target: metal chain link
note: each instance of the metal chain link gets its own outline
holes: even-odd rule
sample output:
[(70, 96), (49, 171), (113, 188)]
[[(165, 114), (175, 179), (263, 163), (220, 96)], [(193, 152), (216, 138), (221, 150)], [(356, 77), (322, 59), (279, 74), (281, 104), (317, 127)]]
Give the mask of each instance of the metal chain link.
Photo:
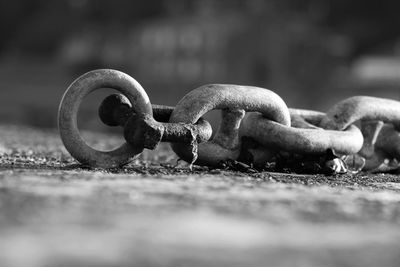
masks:
[[(202, 86), (186, 94), (175, 107), (152, 105), (145, 91), (138, 82), (128, 75), (115, 70), (103, 69), (86, 73), (73, 82), (66, 91), (60, 104), (58, 121), (62, 141), (71, 155), (81, 163), (89, 166), (107, 168), (124, 166), (145, 149), (155, 149), (160, 142), (170, 142), (173, 150), (179, 157), (191, 164), (211, 166), (220, 166), (224, 163), (241, 162), (251, 165), (265, 166), (272, 162), (279, 166), (283, 162), (291, 164), (296, 160), (303, 167), (309, 158), (311, 163), (320, 167), (318, 171), (329, 173), (344, 173), (349, 168), (355, 171), (379, 171), (397, 167), (400, 160), (400, 102), (394, 100), (363, 96), (355, 96), (339, 102), (325, 113), (309, 110), (289, 109), (281, 98), (273, 92), (263, 88), (224, 84), (215, 84)], [(113, 94), (104, 99), (99, 108), (99, 115), (102, 122), (109, 126), (120, 126), (124, 128), (125, 144), (115, 150), (106, 152), (96, 150), (87, 145), (79, 133), (77, 125), (77, 115), (80, 104), (85, 96), (101, 88), (114, 88), (122, 94)], [(214, 109), (221, 109), (221, 123), (214, 135), (210, 124), (201, 116)], [(359, 128), (355, 125), (359, 120)]]

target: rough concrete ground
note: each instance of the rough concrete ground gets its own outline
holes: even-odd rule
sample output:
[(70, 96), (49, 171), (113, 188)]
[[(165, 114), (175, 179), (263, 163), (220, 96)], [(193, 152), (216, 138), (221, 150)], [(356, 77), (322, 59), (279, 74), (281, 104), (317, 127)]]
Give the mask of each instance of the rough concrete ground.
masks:
[[(46, 131), (10, 126), (0, 126), (0, 159), (0, 266), (28, 266), (32, 267), (55, 266), (289, 266), (400, 266), (400, 176), (383, 174), (363, 174), (331, 177), (316, 175), (295, 175), (263, 172), (250, 174), (196, 167), (191, 171), (185, 166), (173, 167), (177, 158), (164, 146), (153, 152), (145, 152), (137, 161), (123, 169), (110, 171), (85, 169), (76, 164), (64, 149), (56, 131)], [(102, 134), (88, 133), (87, 140), (106, 146), (119, 142), (117, 137)]]

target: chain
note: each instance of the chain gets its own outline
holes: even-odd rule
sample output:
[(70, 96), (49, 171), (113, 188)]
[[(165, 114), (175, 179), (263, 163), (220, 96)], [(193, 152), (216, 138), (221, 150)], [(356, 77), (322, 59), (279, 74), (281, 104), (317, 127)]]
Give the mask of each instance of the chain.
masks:
[[(130, 162), (145, 149), (155, 149), (160, 142), (170, 142), (173, 150), (181, 159), (193, 164), (217, 167), (236, 162), (241, 169), (243, 165), (265, 167), (275, 163), (276, 170), (281, 170), (285, 167), (300, 166), (307, 172), (307, 162), (316, 172), (335, 173), (345, 173), (349, 167), (354, 171), (377, 171), (397, 168), (400, 157), (400, 102), (381, 98), (362, 96), (351, 97), (336, 104), (325, 113), (309, 110), (289, 109), (281, 98), (272, 91), (257, 87), (222, 84), (215, 84), (202, 86), (186, 94), (175, 107), (156, 105), (152, 105), (145, 91), (138, 82), (127, 74), (114, 70), (104, 69), (89, 72), (76, 79), (66, 91), (60, 104), (58, 120), (61, 138), (66, 148), (74, 158), (84, 165), (106, 168), (119, 167)], [(99, 151), (87, 145), (81, 136), (77, 124), (77, 113), (84, 97), (92, 92), (102, 88), (113, 88), (121, 94), (113, 94), (104, 99), (99, 108), (99, 117), (105, 125), (123, 127), (126, 143), (111, 151)], [(214, 109), (221, 109), (221, 122), (214, 134), (211, 125), (201, 116)]]

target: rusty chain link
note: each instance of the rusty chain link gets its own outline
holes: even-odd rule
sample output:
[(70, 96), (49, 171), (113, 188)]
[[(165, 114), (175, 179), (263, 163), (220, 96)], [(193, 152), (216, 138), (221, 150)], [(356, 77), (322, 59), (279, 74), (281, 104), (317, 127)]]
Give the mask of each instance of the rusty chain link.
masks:
[[(175, 122), (194, 123), (203, 115), (207, 112), (214, 109), (222, 109), (222, 117), (221, 124), (214, 137), (211, 141), (198, 144), (172, 143), (172, 148), (179, 157), (191, 163), (195, 163), (201, 165), (218, 165), (221, 161), (230, 159), (234, 160), (238, 158), (240, 151), (239, 127), (246, 111), (257, 111), (264, 117), (290, 127), (290, 116), (285, 103), (278, 95), (269, 90), (255, 87), (231, 85), (217, 85), (208, 85), (200, 87), (190, 92), (180, 100), (171, 115), (170, 122)], [(193, 154), (197, 149), (197, 157)]]
[[(152, 105), (145, 91), (136, 80), (126, 74), (115, 70), (104, 69), (89, 72), (76, 79), (66, 91), (60, 104), (58, 120), (61, 138), (65, 146), (72, 156), (84, 165), (106, 168), (118, 167), (128, 163), (145, 149), (155, 149), (160, 142), (170, 142), (173, 150), (179, 157), (191, 164), (211, 166), (220, 166), (225, 162), (238, 162), (247, 166), (265, 166), (272, 162), (280, 166), (284, 163), (300, 162), (303, 169), (309, 163), (327, 173), (344, 173), (349, 168), (355, 171), (382, 171), (399, 167), (400, 155), (400, 101), (364, 96), (355, 96), (339, 102), (325, 113), (309, 110), (289, 109), (281, 98), (273, 92), (263, 88), (224, 84), (215, 84), (202, 86), (186, 94), (175, 107)], [(80, 104), (85, 96), (101, 88), (114, 88), (122, 94), (113, 94), (104, 99), (99, 108), (99, 116), (102, 122), (109, 126), (120, 126), (124, 128), (124, 136), (126, 143), (114, 150), (105, 152), (96, 150), (87, 145), (79, 132), (77, 125), (77, 116)], [(214, 134), (210, 124), (201, 116), (214, 109), (221, 110), (222, 117), (220, 126)]]

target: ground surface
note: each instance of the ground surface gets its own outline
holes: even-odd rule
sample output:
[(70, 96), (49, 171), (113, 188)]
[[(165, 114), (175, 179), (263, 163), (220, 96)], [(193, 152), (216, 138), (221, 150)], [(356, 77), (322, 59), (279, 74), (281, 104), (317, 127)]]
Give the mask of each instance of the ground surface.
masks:
[[(176, 158), (165, 146), (153, 153), (145, 153), (140, 159), (124, 169), (111, 171), (83, 169), (73, 161), (63, 147), (56, 132), (9, 126), (1, 126), (0, 131), (0, 256), (0, 267), (28, 266), (32, 267), (55, 266), (281, 266), (400, 266), (400, 176), (363, 174), (332, 177), (309, 175), (293, 175), (273, 173), (244, 173), (195, 167), (192, 172), (186, 167), (173, 168)], [(114, 137), (89, 133), (86, 137), (94, 143), (115, 143)]]

